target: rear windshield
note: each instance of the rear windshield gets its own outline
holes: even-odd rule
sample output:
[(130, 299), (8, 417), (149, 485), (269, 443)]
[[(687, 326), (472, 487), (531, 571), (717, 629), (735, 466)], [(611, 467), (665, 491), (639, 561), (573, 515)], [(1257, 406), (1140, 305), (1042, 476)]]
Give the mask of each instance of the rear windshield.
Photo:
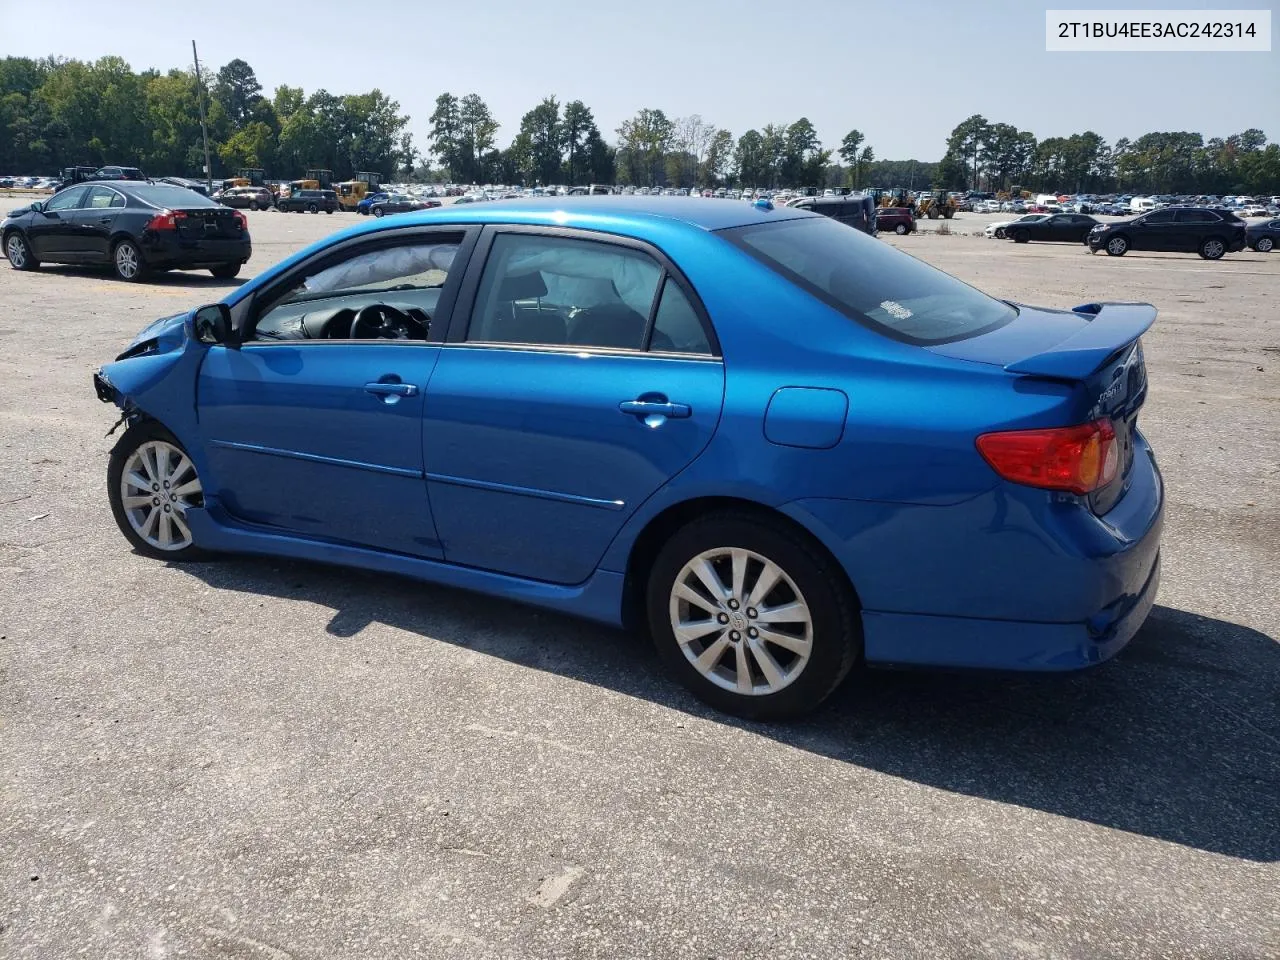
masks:
[(128, 192), (145, 203), (160, 208), (216, 207), (220, 204), (193, 190), (177, 186), (161, 184), (151, 184), (140, 186), (131, 186)]
[(768, 267), (856, 321), (892, 338), (920, 345), (939, 344), (972, 337), (1003, 325), (1016, 317), (1016, 309), (860, 231), (828, 218), (808, 218), (746, 226), (723, 232), (732, 242)]

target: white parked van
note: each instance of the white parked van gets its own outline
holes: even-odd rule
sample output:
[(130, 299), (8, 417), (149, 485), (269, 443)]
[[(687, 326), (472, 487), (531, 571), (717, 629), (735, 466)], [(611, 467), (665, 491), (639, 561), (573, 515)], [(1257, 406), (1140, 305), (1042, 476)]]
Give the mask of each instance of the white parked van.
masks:
[(1140, 214), (1155, 209), (1158, 205), (1154, 199), (1146, 197), (1133, 197), (1130, 201), (1129, 207), (1132, 214)]

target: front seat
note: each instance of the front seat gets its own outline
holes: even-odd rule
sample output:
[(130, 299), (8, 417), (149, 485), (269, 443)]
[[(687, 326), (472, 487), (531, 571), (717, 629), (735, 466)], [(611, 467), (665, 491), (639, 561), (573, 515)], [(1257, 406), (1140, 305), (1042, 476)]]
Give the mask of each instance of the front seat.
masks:
[(621, 302), (585, 308), (575, 319), (569, 343), (575, 346), (594, 346), (623, 349), (642, 349), (647, 319)]
[(490, 321), (486, 339), (494, 342), (517, 343), (563, 344), (567, 339), (565, 319), (557, 312), (542, 310), (540, 303), (537, 309), (520, 309), (515, 303), (520, 300), (539, 300), (548, 293), (542, 274), (536, 271), (532, 273), (508, 276), (503, 279), (498, 292), (497, 313)]

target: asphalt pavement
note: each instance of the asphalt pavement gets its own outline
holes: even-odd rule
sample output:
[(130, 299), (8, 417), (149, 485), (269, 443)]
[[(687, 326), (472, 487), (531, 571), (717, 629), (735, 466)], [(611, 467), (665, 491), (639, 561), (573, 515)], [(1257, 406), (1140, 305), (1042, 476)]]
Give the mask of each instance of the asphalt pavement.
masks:
[[(710, 712), (664, 676), (653, 650), (632, 636), (506, 603), (376, 574), (234, 556), (194, 565), (166, 565), (133, 554), (112, 521), (104, 489), (112, 410), (95, 400), (89, 376), (150, 319), (218, 298), (233, 285), (202, 274), (170, 274), (137, 286), (67, 267), (26, 274), (0, 269), (0, 676), (0, 956), (16, 958), (769, 958), (1280, 958), (1280, 366), (1279, 255), (1092, 257), (1079, 245), (1014, 245), (955, 233), (886, 239), (995, 295), (1062, 308), (1097, 299), (1150, 299), (1162, 312), (1145, 342), (1152, 391), (1141, 421), (1165, 472), (1169, 496), (1161, 596), (1147, 626), (1113, 663), (1065, 677), (880, 671), (858, 674), (819, 715), (788, 725), (747, 724)], [(250, 274), (356, 218), (249, 212), (255, 247)]]

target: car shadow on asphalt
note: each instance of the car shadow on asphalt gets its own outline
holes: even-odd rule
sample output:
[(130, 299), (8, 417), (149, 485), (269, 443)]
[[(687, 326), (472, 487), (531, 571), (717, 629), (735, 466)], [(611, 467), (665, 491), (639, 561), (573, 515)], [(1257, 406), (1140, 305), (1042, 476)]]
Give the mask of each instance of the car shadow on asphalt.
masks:
[(375, 622), (594, 685), (758, 734), (812, 753), (955, 793), (1014, 804), (1224, 855), (1262, 862), (1280, 861), (1280, 646), (1275, 639), (1243, 626), (1158, 605), (1135, 639), (1115, 660), (1088, 671), (1066, 674), (1001, 674), (981, 672), (861, 670), (821, 710), (807, 719), (785, 724), (743, 722), (705, 707), (666, 676), (650, 643), (633, 635), (515, 604), (395, 578), (290, 561), (238, 557), (179, 567), (216, 588), (298, 600), (334, 610), (327, 634), (344, 641)]
[(107, 266), (100, 268), (76, 266), (42, 264), (40, 271), (54, 275), (90, 277), (114, 282), (125, 288), (135, 284), (146, 287), (177, 287), (208, 288), (212, 290), (226, 290), (236, 288), (247, 282), (250, 277), (239, 277), (228, 279), (215, 278), (207, 271), (189, 271), (177, 270), (147, 273), (141, 280), (130, 282), (118, 280)]

